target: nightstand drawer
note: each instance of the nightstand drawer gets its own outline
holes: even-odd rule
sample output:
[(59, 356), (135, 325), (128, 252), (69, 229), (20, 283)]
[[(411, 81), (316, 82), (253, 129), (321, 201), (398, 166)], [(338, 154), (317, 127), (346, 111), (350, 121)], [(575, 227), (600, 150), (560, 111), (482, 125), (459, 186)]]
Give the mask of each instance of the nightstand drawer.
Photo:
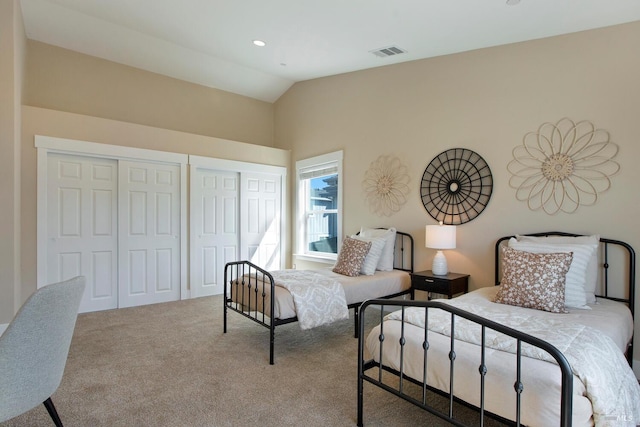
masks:
[(469, 274), (450, 273), (440, 276), (433, 274), (431, 270), (421, 272), (411, 273), (412, 291), (412, 298), (417, 290), (432, 293), (441, 294), (451, 298), (455, 295), (468, 292), (468, 282)]
[(436, 293), (448, 295), (450, 288), (450, 282), (446, 280), (436, 279), (437, 278), (418, 277), (414, 277), (412, 281), (413, 287), (418, 290), (422, 290)]

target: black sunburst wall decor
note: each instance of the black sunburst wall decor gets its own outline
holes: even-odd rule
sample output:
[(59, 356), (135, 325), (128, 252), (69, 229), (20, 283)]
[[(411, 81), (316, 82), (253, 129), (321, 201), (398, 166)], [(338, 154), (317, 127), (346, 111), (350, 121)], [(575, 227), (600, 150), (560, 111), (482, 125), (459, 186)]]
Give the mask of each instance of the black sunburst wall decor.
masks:
[(466, 223), (477, 217), (486, 208), (492, 193), (493, 181), (491, 171), (485, 160), (476, 152), (462, 148), (454, 148), (442, 152), (432, 160), (425, 170), (420, 186), (421, 198), (426, 211), (437, 221), (447, 225), (458, 225)]

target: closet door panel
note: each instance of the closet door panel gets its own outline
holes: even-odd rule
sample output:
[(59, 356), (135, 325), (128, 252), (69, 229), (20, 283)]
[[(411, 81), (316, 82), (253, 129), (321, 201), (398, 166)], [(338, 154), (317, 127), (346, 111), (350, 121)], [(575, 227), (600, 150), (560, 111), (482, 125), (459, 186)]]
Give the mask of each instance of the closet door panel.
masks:
[(259, 266), (268, 270), (276, 270), (281, 268), (280, 246), (281, 230), (281, 176), (264, 173), (243, 172), (241, 176), (242, 185), (241, 190), (241, 213), (240, 217), (241, 253), (242, 259), (248, 259)]
[(84, 312), (117, 308), (117, 177), (117, 164), (116, 160), (50, 153), (47, 157), (47, 265), (46, 283), (52, 283), (68, 279), (78, 275), (86, 276), (87, 284), (80, 306), (80, 312)]
[(228, 262), (237, 260), (239, 253), (239, 238), (238, 231), (239, 211), (238, 207), (239, 203), (238, 195), (239, 191), (239, 174), (234, 172), (218, 171), (201, 168), (193, 168), (191, 174), (191, 223), (192, 249), (191, 288), (193, 297), (220, 294), (224, 291), (224, 265)]
[(178, 300), (180, 296), (180, 167), (174, 165), (124, 161), (119, 161), (119, 221), (119, 307), (126, 307)]

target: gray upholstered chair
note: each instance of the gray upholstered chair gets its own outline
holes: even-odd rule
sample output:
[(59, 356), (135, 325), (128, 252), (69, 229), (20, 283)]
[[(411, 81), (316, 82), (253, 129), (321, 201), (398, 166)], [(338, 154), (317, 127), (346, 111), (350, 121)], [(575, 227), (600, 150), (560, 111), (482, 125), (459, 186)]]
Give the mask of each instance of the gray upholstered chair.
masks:
[(56, 391), (61, 381), (77, 317), (80, 302), (85, 286), (85, 278), (80, 276), (69, 280), (40, 288), (25, 302), (0, 339), (0, 422), (13, 418), (43, 403), (57, 427), (62, 425), (50, 396)]

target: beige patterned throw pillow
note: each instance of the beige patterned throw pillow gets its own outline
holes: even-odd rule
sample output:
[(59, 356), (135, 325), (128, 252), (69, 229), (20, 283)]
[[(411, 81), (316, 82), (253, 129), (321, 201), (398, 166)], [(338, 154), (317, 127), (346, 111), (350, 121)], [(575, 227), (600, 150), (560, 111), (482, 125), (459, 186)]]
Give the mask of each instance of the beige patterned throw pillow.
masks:
[(358, 276), (365, 258), (371, 246), (371, 242), (368, 242), (347, 237), (344, 241), (338, 255), (338, 259), (333, 269), (333, 272), (349, 276)]
[(572, 253), (551, 253), (537, 254), (503, 247), (503, 261), (504, 271), (500, 288), (494, 302), (558, 313), (566, 313), (564, 306), (565, 294), (565, 280), (570, 267), (573, 255)]
[(587, 305), (587, 295), (585, 290), (587, 279), (587, 270), (590, 259), (595, 248), (586, 245), (552, 244), (524, 241), (518, 241), (514, 238), (510, 238), (508, 247), (518, 250), (534, 253), (567, 253), (571, 252), (573, 256), (570, 268), (565, 279), (565, 307), (585, 309), (592, 309)]

